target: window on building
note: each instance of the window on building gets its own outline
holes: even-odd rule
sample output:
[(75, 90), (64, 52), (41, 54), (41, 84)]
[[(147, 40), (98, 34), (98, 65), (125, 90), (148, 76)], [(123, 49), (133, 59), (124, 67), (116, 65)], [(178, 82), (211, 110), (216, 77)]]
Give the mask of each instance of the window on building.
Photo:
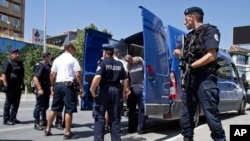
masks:
[(14, 4), (13, 9), (15, 12), (19, 13), (20, 11), (20, 5), (18, 5)]
[(0, 20), (7, 22), (8, 20), (8, 16), (1, 14), (0, 15)]
[(19, 20), (14, 18), (13, 21), (13, 26), (14, 28), (18, 28), (19, 26)]
[(0, 5), (4, 6), (5, 7), (9, 7), (9, 2), (6, 0), (0, 0)]

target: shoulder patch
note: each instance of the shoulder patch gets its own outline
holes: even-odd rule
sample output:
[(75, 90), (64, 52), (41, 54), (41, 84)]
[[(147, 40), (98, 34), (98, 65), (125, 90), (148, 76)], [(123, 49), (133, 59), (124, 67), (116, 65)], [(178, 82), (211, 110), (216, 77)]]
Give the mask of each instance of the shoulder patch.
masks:
[(214, 34), (214, 37), (216, 41), (220, 41), (219, 40), (218, 34)]
[(100, 70), (100, 66), (98, 66), (96, 71), (99, 71)]

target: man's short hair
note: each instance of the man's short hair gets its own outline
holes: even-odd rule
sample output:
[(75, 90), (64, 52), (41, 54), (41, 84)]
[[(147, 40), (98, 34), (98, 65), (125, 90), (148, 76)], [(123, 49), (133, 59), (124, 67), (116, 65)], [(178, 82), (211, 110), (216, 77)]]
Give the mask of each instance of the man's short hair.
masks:
[(73, 44), (74, 43), (68, 42), (66, 44), (65, 42), (64, 49), (65, 50), (69, 50), (69, 48), (75, 48)]

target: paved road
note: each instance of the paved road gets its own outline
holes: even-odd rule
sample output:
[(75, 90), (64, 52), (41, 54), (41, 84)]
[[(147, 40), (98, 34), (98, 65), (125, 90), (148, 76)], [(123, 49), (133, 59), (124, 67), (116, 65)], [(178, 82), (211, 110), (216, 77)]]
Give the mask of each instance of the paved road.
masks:
[[(53, 136), (45, 137), (43, 131), (38, 131), (33, 129), (33, 121), (32, 114), (34, 106), (34, 95), (30, 94), (22, 96), (22, 99), (18, 115), (18, 117), (22, 122), (21, 124), (17, 124), (13, 126), (2, 125), (3, 102), (5, 98), (4, 94), (0, 93), (0, 141), (40, 141), (55, 140), (59, 141), (63, 140), (63, 131), (52, 128)], [(167, 121), (152, 119), (147, 120), (146, 125), (146, 133), (142, 135), (138, 135), (137, 133), (131, 134), (127, 134), (127, 119), (123, 117), (122, 120), (122, 125), (124, 134), (122, 137), (122, 141), (182, 141), (182, 137), (180, 134), (180, 130), (179, 126), (178, 121)], [(74, 128), (72, 128), (73, 133), (80, 134), (81, 138), (76, 140), (93, 141), (93, 122), (92, 115), (91, 111), (81, 111), (79, 110), (77, 114), (74, 114), (74, 118), (73, 122)], [(250, 115), (250, 111), (248, 110), (245, 115), (239, 116), (235, 112), (222, 115), (223, 122), (223, 126), (226, 132), (227, 140), (229, 141), (229, 130), (230, 124), (249, 124)], [(213, 141), (210, 137), (210, 132), (208, 128), (204, 118), (202, 118), (201, 123), (202, 124), (195, 129), (195, 141)], [(111, 141), (110, 136), (108, 133), (105, 137), (105, 141)]]

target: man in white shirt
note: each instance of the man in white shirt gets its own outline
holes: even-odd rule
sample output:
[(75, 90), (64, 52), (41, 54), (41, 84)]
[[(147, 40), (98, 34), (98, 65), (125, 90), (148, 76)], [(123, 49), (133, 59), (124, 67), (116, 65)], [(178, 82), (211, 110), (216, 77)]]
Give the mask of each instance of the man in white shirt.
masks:
[(71, 43), (66, 43), (64, 47), (64, 53), (63, 53), (54, 60), (51, 70), (50, 78), (51, 84), (51, 92), (53, 95), (53, 99), (50, 113), (49, 114), (47, 126), (45, 130), (45, 136), (47, 136), (52, 135), (51, 130), (51, 126), (57, 112), (62, 112), (62, 111), (65, 106), (65, 111), (64, 109), (65, 115), (65, 130), (64, 139), (74, 139), (79, 138), (79, 136), (72, 133), (71, 131), (72, 117), (74, 112), (77, 112), (77, 101), (75, 95), (74, 83), (73, 82), (74, 78), (76, 78), (78, 85), (79, 83), (80, 89), (80, 95), (83, 96), (84, 90), (83, 83), (82, 85), (81, 69), (79, 63), (75, 57), (73, 56), (75, 52), (75, 48), (73, 44)]

